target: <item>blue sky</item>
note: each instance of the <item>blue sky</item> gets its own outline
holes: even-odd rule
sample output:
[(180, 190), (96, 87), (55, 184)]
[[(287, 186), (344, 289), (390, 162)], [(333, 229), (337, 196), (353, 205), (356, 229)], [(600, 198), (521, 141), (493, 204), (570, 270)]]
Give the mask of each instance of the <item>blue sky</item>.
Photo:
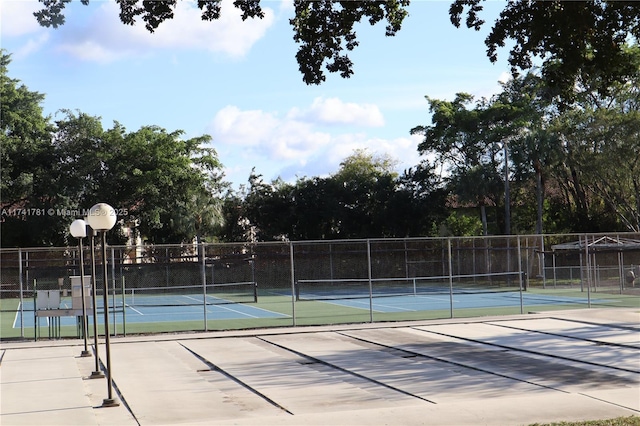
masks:
[[(356, 27), (360, 45), (351, 53), (355, 74), (347, 80), (336, 74), (327, 74), (327, 80), (317, 87), (304, 84), (295, 59), (297, 50), (289, 20), (293, 15), (292, 1), (262, 1), (266, 19), (242, 21), (231, 0), (224, 0), (220, 21), (201, 22), (194, 1), (181, 1), (172, 21), (167, 21), (152, 35), (141, 24), (131, 27), (120, 24), (116, 2), (92, 0), (88, 7), (75, 0), (66, 8), (67, 24), (55, 30), (39, 27), (32, 13), (42, 7), (36, 0), (2, 0), (0, 7), (0, 46), (13, 55), (9, 75), (20, 80), (31, 90), (45, 94), (44, 111), (53, 118), (60, 109), (71, 109), (101, 117), (106, 129), (116, 120), (132, 132), (146, 125), (156, 125), (171, 131), (181, 129), (188, 138), (208, 134), (225, 168), (225, 178), (237, 187), (246, 183), (252, 168), (268, 181), (279, 177), (292, 182), (298, 177), (325, 176), (338, 171), (340, 162), (359, 148), (375, 154), (387, 154), (397, 161), (399, 172), (421, 161), (416, 149), (421, 138), (409, 135), (410, 128), (431, 123), (426, 98), (452, 99), (457, 92), (468, 92), (479, 98), (499, 92), (499, 81), (507, 76), (507, 49), (500, 50), (498, 64), (489, 63), (483, 42), (489, 28), (478, 32), (465, 28), (456, 29), (449, 21), (448, 11), (451, 1), (412, 0), (403, 28), (395, 37), (384, 37), (384, 23), (371, 27), (367, 22)], [(501, 1), (486, 2), (484, 17), (490, 24), (506, 3)]]

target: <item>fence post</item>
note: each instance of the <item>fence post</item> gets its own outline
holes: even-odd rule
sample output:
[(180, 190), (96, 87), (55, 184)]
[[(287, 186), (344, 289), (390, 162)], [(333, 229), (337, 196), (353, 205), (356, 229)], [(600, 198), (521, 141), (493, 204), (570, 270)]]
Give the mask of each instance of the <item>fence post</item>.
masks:
[(589, 253), (589, 244), (588, 235), (585, 235), (585, 249), (587, 264), (586, 269), (587, 267), (587, 283), (586, 281), (587, 286), (588, 306), (590, 309), (591, 305), (591, 300), (590, 296), (591, 288), (591, 272), (590, 261), (591, 261)]
[(517, 236), (518, 263), (519, 277), (519, 285), (520, 307), (520, 313), (522, 314), (524, 313), (523, 306), (523, 277), (522, 264), (521, 243), (520, 236)]
[[(112, 312), (113, 330), (113, 335), (116, 336), (117, 334), (117, 327), (116, 314), (117, 316), (116, 307), (116, 287), (115, 264), (115, 251), (112, 245), (111, 250), (111, 266), (112, 296), (112, 300), (113, 308)], [(122, 309), (124, 312), (125, 306), (123, 305)]]
[(206, 298), (207, 297), (206, 290), (206, 255), (203, 241), (198, 244), (198, 251), (200, 255), (201, 267), (201, 276), (203, 292), (203, 308), (204, 328), (204, 332), (208, 331), (207, 305)]
[(290, 266), (291, 278), (292, 310), (292, 314), (293, 326), (296, 327), (296, 304), (295, 302), (296, 298), (295, 277), (294, 254), (294, 246), (292, 241), (289, 242), (290, 254)]
[(125, 278), (124, 274), (121, 273), (121, 286), (122, 304), (123, 308), (122, 312), (123, 324), (123, 336), (126, 337), (126, 295), (125, 293), (126, 289), (125, 282)]
[(372, 272), (371, 255), (370, 240), (368, 239), (366, 240), (367, 246), (367, 257), (368, 271), (369, 293), (369, 306), (370, 318), (370, 322), (373, 323), (373, 302), (372, 279)]
[[(21, 338), (24, 338), (24, 305), (23, 296), (24, 298), (23, 291), (23, 278), (22, 255), (22, 251), (19, 247), (18, 251), (19, 269), (19, 287), (20, 307), (20, 311), (21, 333)], [(35, 304), (34, 307), (35, 310)], [(35, 328), (35, 323), (34, 326)]]
[(540, 269), (542, 277), (543, 283), (543, 289), (546, 289), (546, 274), (545, 265), (546, 261), (545, 242), (544, 235), (540, 235), (541, 245), (541, 260), (542, 266)]
[(453, 286), (452, 263), (452, 254), (451, 239), (449, 236), (447, 239), (448, 268), (449, 283), (450, 297), (450, 318), (454, 318), (453, 303)]

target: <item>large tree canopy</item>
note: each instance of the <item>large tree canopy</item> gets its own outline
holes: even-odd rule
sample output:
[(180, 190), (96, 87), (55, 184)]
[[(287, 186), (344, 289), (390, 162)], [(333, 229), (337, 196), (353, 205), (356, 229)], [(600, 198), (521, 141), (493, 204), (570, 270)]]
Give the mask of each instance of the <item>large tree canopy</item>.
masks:
[(64, 244), (68, 236), (68, 225), (81, 211), (100, 201), (108, 201), (117, 211), (120, 220), (136, 225), (137, 231), (151, 242), (181, 242), (212, 233), (221, 223), (219, 195), (223, 187), (221, 165), (214, 149), (210, 147), (211, 137), (207, 135), (185, 139), (181, 130), (169, 132), (158, 126), (147, 126), (131, 133), (116, 122), (111, 129), (104, 130), (100, 118), (68, 110), (59, 111), (54, 122), (43, 116), (41, 104), (45, 95), (31, 91), (18, 80), (8, 77), (9, 55), (0, 50), (0, 206), (0, 246), (18, 246)]
[[(349, 78), (353, 73), (353, 64), (344, 50), (351, 51), (358, 45), (353, 25), (366, 17), (372, 26), (385, 18), (387, 22), (386, 35), (391, 37), (399, 30), (404, 19), (408, 13), (405, 8), (409, 5), (409, 0), (359, 1), (346, 0), (342, 1), (324, 0), (311, 1), (303, 0), (294, 0), (295, 16), (290, 22), (294, 29), (294, 40), (300, 44), (297, 59), (305, 84), (318, 84), (324, 81), (326, 77), (322, 69), (323, 63), (329, 72), (339, 72), (342, 77)], [(148, 31), (154, 32), (162, 22), (173, 18), (177, 0), (116, 0), (120, 7), (120, 20), (126, 25), (134, 25), (139, 17), (143, 20)], [(57, 28), (65, 23), (64, 8), (71, 0), (39, 0), (45, 7), (34, 14), (41, 26)], [(201, 12), (202, 20), (212, 21), (220, 17), (222, 0), (198, 0), (197, 5)], [(265, 17), (258, 0), (235, 0), (233, 4), (242, 11), (242, 19)], [(82, 4), (88, 5), (90, 0), (81, 0)]]
[[(580, 1), (549, 1), (509, 0), (485, 39), (487, 55), (492, 62), (497, 61), (499, 49), (510, 45), (509, 62), (515, 76), (519, 71), (526, 71), (541, 64), (545, 78), (554, 95), (571, 100), (575, 80), (581, 72), (603, 80), (603, 87), (623, 80), (634, 72), (625, 43), (637, 40), (640, 33), (640, 2), (600, 0)], [(338, 73), (346, 79), (353, 74), (353, 64), (347, 53), (359, 45), (353, 25), (365, 19), (372, 25), (386, 20), (386, 36), (394, 36), (408, 15), (409, 0), (360, 1), (346, 0), (294, 0), (295, 16), (290, 20), (299, 49), (296, 56), (303, 79), (308, 84), (321, 84), (326, 78), (324, 70)], [(120, 7), (120, 19), (124, 24), (133, 25), (139, 17), (151, 33), (163, 22), (173, 18), (177, 0), (116, 0)], [(458, 28), (464, 20), (467, 27), (479, 30), (486, 23), (482, 17), (484, 0), (454, 0), (450, 8), (450, 20)], [(41, 25), (55, 28), (65, 23), (64, 9), (69, 0), (39, 0), (45, 7), (34, 14)], [(220, 18), (222, 0), (197, 0), (202, 19), (210, 21)], [(264, 17), (259, 0), (235, 0), (233, 5), (241, 10), (243, 19)], [(89, 0), (80, 0), (84, 5), (89, 4)]]
[[(493, 62), (497, 60), (499, 48), (512, 43), (509, 55), (509, 63), (515, 76), (519, 70), (530, 70), (535, 64), (535, 57), (542, 61), (543, 75), (551, 90), (564, 99), (571, 99), (574, 85), (580, 75), (601, 79), (603, 88), (609, 87), (612, 83), (622, 81), (636, 72), (633, 59), (626, 46), (632, 38), (635, 43), (640, 35), (640, 2), (630, 1), (546, 1), (510, 0), (500, 15), (485, 40), (488, 58)], [(455, 0), (450, 8), (451, 22), (458, 28), (466, 11), (465, 25), (478, 31), (486, 22), (480, 18), (483, 0)]]

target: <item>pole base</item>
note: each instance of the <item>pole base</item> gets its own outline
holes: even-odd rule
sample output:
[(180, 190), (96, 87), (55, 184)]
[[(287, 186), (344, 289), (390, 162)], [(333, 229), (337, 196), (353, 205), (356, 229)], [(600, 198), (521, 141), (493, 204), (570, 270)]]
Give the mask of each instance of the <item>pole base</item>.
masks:
[(102, 408), (103, 407), (112, 407), (119, 406), (120, 404), (116, 399), (112, 398), (107, 398), (103, 400)]
[(98, 371), (93, 371), (89, 377), (89, 379), (91, 379), (104, 378), (105, 376), (102, 372)]
[(86, 350), (84, 350), (82, 351), (80, 356), (83, 357), (91, 357), (92, 355), (92, 353)]

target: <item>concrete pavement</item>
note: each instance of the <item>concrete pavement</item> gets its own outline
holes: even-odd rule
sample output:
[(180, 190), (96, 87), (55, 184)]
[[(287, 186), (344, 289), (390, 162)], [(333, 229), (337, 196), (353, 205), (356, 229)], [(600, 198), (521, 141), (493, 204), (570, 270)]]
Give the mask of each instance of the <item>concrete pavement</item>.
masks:
[[(80, 357), (83, 341), (75, 340), (0, 343), (0, 425), (278, 425), (524, 425), (565, 420), (570, 421), (640, 415), (640, 309), (593, 309), (510, 316), (428, 321), (120, 337), (110, 339), (114, 392), (121, 404), (116, 407), (101, 407), (107, 392), (106, 379), (89, 379), (95, 364), (94, 357)], [(99, 353), (104, 360), (105, 348), (100, 344)]]

